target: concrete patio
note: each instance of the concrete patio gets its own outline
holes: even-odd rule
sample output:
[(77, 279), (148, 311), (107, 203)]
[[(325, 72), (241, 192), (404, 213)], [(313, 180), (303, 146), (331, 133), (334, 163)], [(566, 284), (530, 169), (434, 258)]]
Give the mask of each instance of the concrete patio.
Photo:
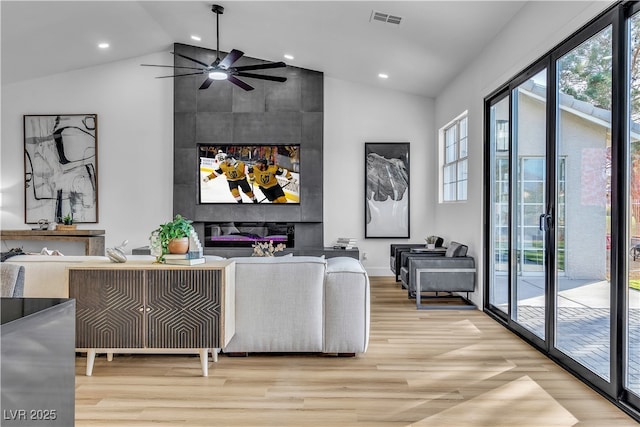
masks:
[[(556, 347), (607, 381), (610, 377), (610, 355), (608, 350), (610, 343), (610, 285), (608, 281), (599, 280), (573, 279), (562, 277), (558, 281), (559, 287), (557, 307)], [(538, 336), (544, 336), (544, 278), (540, 276), (518, 276), (518, 293), (517, 322)], [(628, 388), (640, 395), (640, 291), (629, 289), (629, 339), (628, 346), (629, 362)], [(504, 281), (496, 282), (496, 290), (503, 289), (503, 295), (498, 294), (493, 304), (506, 310), (506, 276)]]

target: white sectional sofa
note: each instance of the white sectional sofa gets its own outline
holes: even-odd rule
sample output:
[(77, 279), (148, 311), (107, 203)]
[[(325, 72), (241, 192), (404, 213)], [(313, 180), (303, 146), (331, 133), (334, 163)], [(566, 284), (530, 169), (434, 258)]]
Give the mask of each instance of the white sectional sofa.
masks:
[[(236, 263), (236, 333), (223, 351), (227, 353), (280, 352), (313, 352), (351, 355), (365, 352), (368, 346), (370, 317), (369, 279), (361, 263), (357, 259), (347, 257), (329, 258), (305, 256), (282, 256), (278, 257), (244, 257), (232, 258)], [(91, 256), (63, 256), (19, 255), (4, 261), (25, 266), (24, 297), (68, 297), (68, 289), (66, 281), (66, 268), (84, 262), (110, 263), (109, 257)], [(127, 255), (129, 259), (154, 261), (153, 257), (145, 255)], [(222, 258), (209, 256), (211, 260)]]
[(269, 352), (315, 352), (353, 354), (365, 352), (368, 346), (369, 330), (369, 282), (367, 274), (358, 260), (344, 257), (324, 259), (319, 257), (299, 256), (285, 256), (269, 258), (233, 258), (236, 262), (236, 334), (222, 351), (234, 353)]

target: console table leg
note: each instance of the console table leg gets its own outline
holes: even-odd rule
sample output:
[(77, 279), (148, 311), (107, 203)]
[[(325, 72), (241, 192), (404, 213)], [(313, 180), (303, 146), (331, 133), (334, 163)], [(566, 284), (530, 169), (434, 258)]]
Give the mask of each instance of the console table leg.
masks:
[(207, 377), (208, 375), (208, 349), (204, 348), (205, 349), (199, 349), (198, 352), (200, 356), (201, 365), (203, 376)]
[(113, 360), (113, 352), (108, 352), (107, 355), (107, 361), (110, 362)]
[(90, 349), (87, 353), (87, 361), (86, 372), (86, 376), (92, 376), (92, 372), (94, 364), (96, 354), (96, 350), (94, 349)]
[(213, 349), (212, 350), (212, 354), (213, 362), (218, 362), (218, 354), (220, 351), (220, 349), (219, 348), (215, 348)]

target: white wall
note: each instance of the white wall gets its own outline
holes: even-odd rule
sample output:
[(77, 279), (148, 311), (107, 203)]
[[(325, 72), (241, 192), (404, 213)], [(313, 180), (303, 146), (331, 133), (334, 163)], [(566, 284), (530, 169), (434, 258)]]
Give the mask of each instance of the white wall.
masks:
[[(24, 229), (24, 193), (23, 114), (94, 113), (98, 114), (98, 188), (99, 224), (80, 224), (81, 228), (106, 229), (106, 246), (111, 247), (129, 239), (127, 249), (147, 245), (150, 232), (172, 216), (173, 165), (173, 95), (171, 79), (155, 79), (153, 70), (141, 67), (140, 63), (161, 63), (166, 60), (166, 53), (161, 53), (24, 82), (2, 86), (2, 119), (0, 160), (1, 194), (2, 192), (0, 224), (1, 229)], [(58, 249), (66, 255), (83, 254), (83, 248), (74, 244), (55, 242), (20, 242), (26, 251), (35, 251), (46, 245), (49, 249)], [(2, 244), (2, 251), (18, 246), (9, 241)]]
[(476, 258), (478, 271), (478, 291), (472, 295), (472, 300), (480, 307), (482, 303), (483, 270), (483, 194), (483, 100), (488, 95), (608, 7), (610, 2), (599, 1), (591, 2), (574, 1), (560, 2), (532, 2), (527, 3), (507, 26), (470, 66), (465, 69), (437, 98), (435, 104), (435, 125), (438, 129), (467, 109), (469, 116), (469, 176), (468, 199), (467, 203), (440, 204), (435, 208), (434, 217), (436, 228), (446, 240), (452, 239), (469, 244), (469, 253)]
[[(106, 229), (106, 247), (116, 246), (125, 239), (130, 240), (126, 250), (147, 245), (150, 232), (172, 216), (173, 145), (173, 113), (172, 82), (168, 79), (154, 79), (155, 71), (139, 67), (139, 63), (163, 63), (166, 52), (14, 84), (2, 87), (2, 144), (0, 154), (0, 173), (2, 185), (0, 223), (1, 229), (24, 229), (23, 162), (22, 115), (27, 114), (98, 113), (98, 127), (99, 224), (81, 224), (82, 228)], [(325, 145), (324, 149), (325, 179), (325, 245), (331, 245), (339, 235), (359, 238), (361, 249), (367, 253), (366, 267), (373, 274), (390, 275), (388, 256), (390, 239), (364, 239), (364, 142), (411, 141), (411, 183), (411, 234), (419, 243), (430, 230), (425, 219), (431, 216), (426, 199), (432, 198), (435, 190), (427, 175), (433, 173), (421, 166), (432, 153), (433, 117), (433, 100), (391, 91), (385, 91), (332, 79), (325, 79)], [(82, 246), (58, 242), (20, 242), (4, 241), (1, 251), (20, 246), (26, 251), (39, 251), (44, 245), (49, 249), (58, 249), (66, 255), (83, 254)]]
[[(370, 275), (383, 276), (392, 275), (389, 264), (389, 247), (391, 243), (424, 242), (424, 237), (437, 231), (432, 226), (434, 205), (436, 201), (436, 171), (426, 166), (436, 154), (434, 142), (435, 132), (433, 124), (434, 111), (432, 99), (393, 91), (376, 89), (371, 87), (325, 77), (324, 123), (324, 232), (325, 246), (332, 246), (338, 237), (357, 237), (363, 264)], [(364, 149), (365, 142), (410, 142), (410, 239), (365, 239), (364, 204), (365, 170)]]

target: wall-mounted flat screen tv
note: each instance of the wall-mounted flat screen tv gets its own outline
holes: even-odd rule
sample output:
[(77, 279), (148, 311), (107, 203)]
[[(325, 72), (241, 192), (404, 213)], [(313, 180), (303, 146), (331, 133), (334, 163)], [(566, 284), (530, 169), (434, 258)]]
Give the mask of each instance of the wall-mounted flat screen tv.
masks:
[(276, 144), (246, 145), (199, 144), (199, 203), (204, 204), (233, 203), (265, 204), (300, 203), (300, 144), (280, 145)]

